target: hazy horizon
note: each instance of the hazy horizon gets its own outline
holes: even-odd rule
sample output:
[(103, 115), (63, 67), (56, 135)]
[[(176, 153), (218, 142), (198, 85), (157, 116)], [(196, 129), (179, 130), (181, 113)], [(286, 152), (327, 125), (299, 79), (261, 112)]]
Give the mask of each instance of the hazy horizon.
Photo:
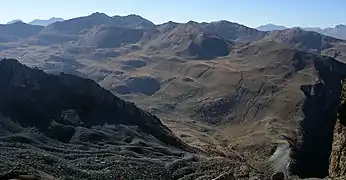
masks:
[(0, 23), (4, 24), (15, 19), (19, 19), (27, 23), (35, 19), (48, 19), (55, 17), (66, 19), (89, 15), (95, 12), (101, 12), (110, 16), (136, 14), (141, 16), (157, 24), (170, 21), (181, 22), (195, 21), (200, 22), (208, 22), (222, 20), (227, 20), (255, 28), (261, 25), (270, 24), (268, 23), (290, 27), (322, 27), (320, 28), (334, 27), (340, 24), (346, 24), (346, 11), (343, 10), (346, 5), (346, 1), (340, 0), (304, 0), (293, 0), (283, 3), (281, 1), (267, 0), (263, 0), (255, 3), (251, 0), (245, 0), (241, 1), (233, 0), (205, 0), (197, 1), (167, 0), (161, 3), (157, 0), (149, 0), (145, 1), (137, 0), (120, 0), (116, 1), (106, 0), (99, 1), (93, 0), (76, 1), (58, 0), (53, 1), (37, 0), (15, 0), (13, 1), (5, 1), (1, 3), (3, 8), (0, 12)]

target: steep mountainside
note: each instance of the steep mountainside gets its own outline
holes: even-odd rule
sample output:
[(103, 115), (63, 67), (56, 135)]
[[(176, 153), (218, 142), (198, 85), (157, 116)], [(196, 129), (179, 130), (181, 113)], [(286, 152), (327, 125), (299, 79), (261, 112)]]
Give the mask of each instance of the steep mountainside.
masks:
[[(73, 76), (62, 74), (59, 76), (48, 75), (41, 71), (37, 70), (32, 70), (20, 64), (16, 60), (3, 59), (0, 64), (1, 90), (1, 97), (0, 110), (4, 116), (7, 116), (17, 121), (25, 127), (30, 126), (35, 126), (40, 129), (46, 130), (53, 119), (58, 123), (68, 123), (61, 119), (63, 111), (75, 111), (80, 118), (82, 124), (88, 127), (95, 125), (101, 125), (106, 123), (113, 124), (138, 125), (143, 131), (148, 133), (168, 144), (184, 147), (179, 140), (174, 137), (167, 128), (163, 126), (157, 118), (140, 110), (134, 105), (123, 101), (117, 98), (91, 81), (78, 78)], [(55, 102), (53, 105), (49, 102)], [(95, 122), (96, 118), (100, 119)], [(168, 138), (165, 140), (160, 138)]]

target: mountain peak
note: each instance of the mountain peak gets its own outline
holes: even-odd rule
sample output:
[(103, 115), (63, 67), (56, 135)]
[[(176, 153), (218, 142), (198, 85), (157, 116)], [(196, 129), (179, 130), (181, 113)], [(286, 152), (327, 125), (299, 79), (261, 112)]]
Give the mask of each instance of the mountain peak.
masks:
[(53, 17), (48, 20), (50, 20), (63, 21), (65, 20), (62, 18), (57, 17)]
[(335, 28), (346, 28), (346, 25), (340, 24), (338, 25), (336, 25)]
[(88, 16), (93, 17), (110, 17), (104, 13), (96, 12), (94, 13), (93, 13), (90, 15)]
[(46, 20), (42, 19), (36, 19), (30, 22), (29, 24), (33, 25), (46, 26), (47, 26), (56, 22), (60, 22), (65, 20), (61, 18), (52, 17), (52, 18)]
[(139, 28), (151, 28), (155, 26), (156, 25), (152, 22), (146, 19), (139, 15), (133, 14), (128, 14), (130, 15), (122, 16), (117, 15), (113, 16), (113, 20), (117, 21), (117, 25), (118, 24), (122, 26), (127, 26)]
[(256, 28), (257, 29), (261, 31), (268, 31), (279, 30), (283, 30), (288, 28), (286, 27), (281, 25), (277, 25), (270, 23), (268, 24), (262, 25)]
[(10, 21), (5, 24), (11, 24), (19, 22), (25, 23), (23, 21), (19, 19), (15, 19), (15, 20)]

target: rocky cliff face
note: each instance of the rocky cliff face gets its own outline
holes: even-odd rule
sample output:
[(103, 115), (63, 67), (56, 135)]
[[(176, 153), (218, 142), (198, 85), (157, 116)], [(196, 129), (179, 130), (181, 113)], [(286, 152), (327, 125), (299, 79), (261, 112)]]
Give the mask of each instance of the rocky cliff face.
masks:
[(344, 82), (341, 95), (341, 102), (338, 111), (338, 118), (335, 126), (334, 133), (332, 149), (330, 160), (329, 173), (330, 177), (334, 178), (344, 176), (346, 176), (346, 87), (345, 82)]
[(313, 85), (302, 86), (301, 89), (304, 93), (306, 97), (303, 110), (305, 118), (301, 123), (301, 137), (293, 147), (291, 157), (292, 155), (293, 161), (290, 167), (292, 173), (304, 178), (311, 177), (318, 177), (322, 178), (328, 176), (329, 160), (332, 148), (334, 127), (337, 119), (337, 109), (340, 103), (341, 87), (341, 81), (346, 77), (346, 65), (332, 58), (326, 58), (322, 60), (315, 61), (315, 67), (319, 77), (319, 81)]

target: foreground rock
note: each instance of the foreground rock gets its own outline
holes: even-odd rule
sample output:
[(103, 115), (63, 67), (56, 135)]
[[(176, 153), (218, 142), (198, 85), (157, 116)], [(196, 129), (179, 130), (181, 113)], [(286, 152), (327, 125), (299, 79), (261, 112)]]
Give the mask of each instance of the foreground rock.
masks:
[(345, 101), (346, 97), (346, 87), (344, 83), (342, 90), (341, 101), (338, 111), (338, 119), (335, 126), (334, 133), (332, 150), (330, 160), (330, 164), (329, 173), (330, 177), (334, 178), (344, 176), (346, 176), (346, 115), (346, 105)]

